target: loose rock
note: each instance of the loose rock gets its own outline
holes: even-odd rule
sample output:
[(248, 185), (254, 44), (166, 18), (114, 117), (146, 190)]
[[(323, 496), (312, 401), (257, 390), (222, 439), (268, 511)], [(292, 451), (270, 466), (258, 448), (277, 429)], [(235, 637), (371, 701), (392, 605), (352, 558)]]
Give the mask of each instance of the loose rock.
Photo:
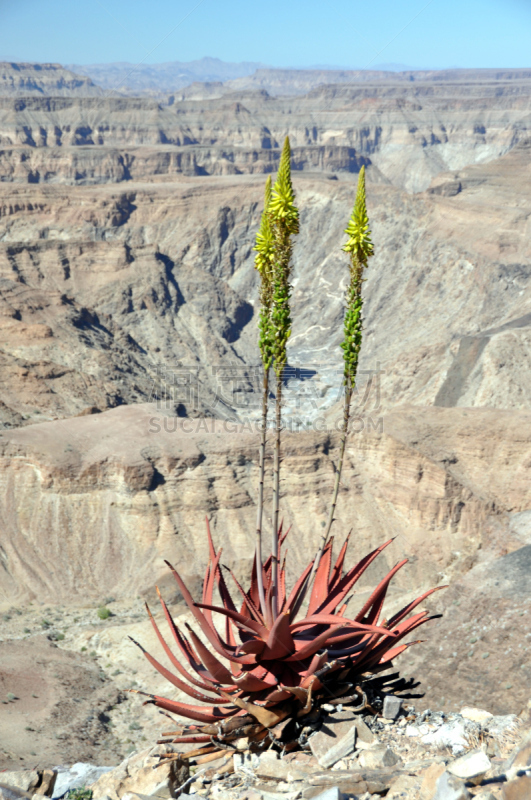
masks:
[(467, 800), (470, 798), (470, 794), (462, 781), (449, 773), (446, 770), (437, 781), (436, 790), (433, 800)]
[(29, 793), (33, 794), (40, 780), (40, 776), (37, 771), (29, 770), (23, 770), (19, 771), (7, 771), (0, 773), (2, 784), (7, 787), (13, 787)]
[(464, 780), (470, 780), (485, 775), (491, 767), (491, 761), (482, 749), (476, 749), (467, 753), (448, 766), (448, 772), (453, 775)]
[(462, 717), (471, 721), (476, 722), (482, 723), (492, 719), (493, 718), (493, 714), (485, 710), (472, 707), (464, 707), (460, 712)]
[(31, 798), (34, 796), (32, 794), (19, 789), (15, 787), (4, 785), (0, 782), (0, 800), (19, 800), (22, 798)]
[(359, 760), (360, 766), (370, 769), (380, 769), (384, 767), (389, 767), (394, 766), (401, 762), (401, 760), (390, 748), (383, 746), (379, 746), (365, 750), (360, 753)]
[(400, 712), (402, 705), (402, 699), (393, 695), (388, 695), (384, 698), (383, 709), (383, 717), (390, 720), (396, 720)]
[(172, 797), (177, 789), (189, 778), (189, 770), (187, 762), (180, 760), (176, 761), (160, 760), (159, 754), (166, 751), (162, 748), (155, 748), (136, 753), (123, 761), (119, 766), (105, 773), (94, 783), (90, 787), (93, 792), (93, 797), (100, 798), (105, 795), (111, 800), (120, 800), (126, 794), (132, 792), (136, 794), (165, 798)]
[(73, 789), (88, 786), (96, 782), (100, 778), (113, 769), (112, 767), (98, 767), (88, 763), (78, 762), (69, 769), (58, 769), (51, 797), (55, 800), (62, 797), (68, 792)]

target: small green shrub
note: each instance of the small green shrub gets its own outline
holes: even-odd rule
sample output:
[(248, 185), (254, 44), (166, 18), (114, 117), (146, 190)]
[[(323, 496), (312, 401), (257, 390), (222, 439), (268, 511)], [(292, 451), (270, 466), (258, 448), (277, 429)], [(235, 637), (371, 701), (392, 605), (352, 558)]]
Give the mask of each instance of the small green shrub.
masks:
[(17, 698), (15, 694), (11, 692), (8, 692), (6, 696), (7, 700), (7, 701), (12, 702), (16, 700)]
[(106, 607), (104, 606), (99, 608), (98, 607), (97, 614), (100, 620), (105, 620), (112, 616), (112, 612)]
[(92, 800), (93, 793), (91, 789), (84, 787), (81, 787), (70, 790), (67, 795), (68, 800)]

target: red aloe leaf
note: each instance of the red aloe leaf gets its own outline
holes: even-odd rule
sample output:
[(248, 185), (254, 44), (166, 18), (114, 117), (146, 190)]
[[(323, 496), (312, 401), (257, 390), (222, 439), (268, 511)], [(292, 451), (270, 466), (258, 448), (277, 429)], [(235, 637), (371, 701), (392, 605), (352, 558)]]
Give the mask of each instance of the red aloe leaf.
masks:
[(223, 603), (225, 607), (236, 611), (236, 607), (229, 591), (223, 574), (221, 568), (218, 567), (217, 575), (217, 579), (218, 587), (221, 597)]
[(334, 537), (331, 537), (324, 548), (315, 576), (310, 598), (309, 606), (307, 614), (311, 616), (324, 601), (327, 597), (329, 593), (329, 580), (332, 555), (333, 541)]
[[(186, 638), (178, 629), (166, 605), (158, 591), (159, 598), (168, 624), (176, 642), (189, 665), (198, 675), (202, 675), (202, 668)], [(210, 691), (211, 687), (191, 676), (176, 659), (173, 663), (182, 675), (195, 686)]]
[(286, 597), (286, 589), (285, 570), (286, 558), (285, 556), (279, 574), (279, 579), (280, 585), (278, 605), (279, 609), (279, 613), (283, 608), (285, 603)]
[[(260, 609), (260, 602), (258, 586), (257, 575), (257, 570), (256, 559), (253, 559), (251, 582), (249, 590), (247, 596), (252, 602), (256, 609)], [(262, 565), (262, 579), (265, 587), (265, 571)]]
[[(237, 655), (237, 646), (235, 638), (233, 633), (230, 619), (227, 616), (226, 621), (227, 641), (229, 645), (234, 648), (234, 651)], [(233, 676), (237, 676), (241, 674), (241, 668), (239, 664), (230, 661), (230, 670)]]
[[(219, 562), (222, 552), (221, 548), (215, 557), (210, 568), (210, 572), (207, 583), (206, 588), (203, 593), (204, 598), (203, 603), (204, 607), (207, 608), (207, 606), (212, 604), (213, 596), (216, 580), (216, 576), (218, 576), (218, 585), (220, 576)], [(213, 626), (212, 613), (208, 610), (205, 616), (212, 628)]]
[[(372, 652), (372, 649), (382, 637), (381, 633), (376, 633), (366, 637), (359, 644), (351, 648), (344, 648), (340, 651), (334, 650), (335, 651), (330, 650), (328, 653), (336, 658), (341, 658), (345, 656), (350, 655), (353, 653), (361, 652), (361, 655), (355, 661), (356, 666), (358, 666), (359, 661), (364, 659), (368, 653)], [(385, 636), (389, 635), (389, 631), (385, 631)]]
[(233, 684), (233, 678), (227, 667), (218, 660), (207, 648), (190, 627), (189, 632), (195, 647), (202, 661), (215, 680), (222, 684)]
[[(255, 605), (251, 597), (246, 593), (230, 568), (225, 567), (231, 576), (238, 590), (242, 596), (244, 601), (244, 607), (249, 609), (247, 616), (251, 616), (254, 617), (255, 621), (263, 625), (263, 618), (258, 609)], [(229, 609), (236, 611), (234, 604)], [(246, 616), (242, 610), (242, 616)], [(230, 607), (225, 603), (224, 603), (227, 608)]]
[[(214, 698), (203, 694), (197, 691), (181, 680), (167, 669), (157, 660), (153, 657), (135, 640), (131, 637), (129, 637), (141, 650), (146, 658), (159, 673), (175, 686), (193, 698), (202, 702), (209, 703), (216, 705), (227, 705), (227, 701)], [(212, 691), (216, 691), (213, 686)]]
[(366, 616), (361, 618), (368, 624), (373, 624), (377, 623), (383, 608), (385, 601), (389, 584), (388, 582), (383, 588), (379, 595), (374, 602), (372, 606), (369, 610)]
[(404, 565), (408, 563), (408, 559), (403, 559), (402, 561), (395, 565), (382, 581), (378, 585), (357, 615), (355, 619), (359, 621), (363, 620), (368, 611), (373, 605), (376, 609), (381, 609), (389, 584), (394, 576)]
[(202, 602), (207, 602), (207, 591), (209, 583), (210, 575), (211, 568), (209, 563), (206, 569), (204, 578), (203, 582), (202, 597)]
[(237, 654), (244, 653), (252, 653), (258, 655), (262, 654), (266, 645), (262, 640), (258, 639), (252, 639), (240, 645), (237, 649)]
[(391, 661), (407, 649), (411, 645), (419, 642), (413, 642), (400, 645), (387, 651), (378, 664), (383, 664), (387, 663)]
[(322, 668), (328, 659), (328, 652), (324, 651), (323, 653), (314, 655), (307, 670), (301, 673), (301, 677), (309, 678), (314, 675), (315, 672)]
[[(345, 626), (342, 624), (333, 627), (307, 642), (301, 643), (302, 645), (294, 654), (288, 657), (285, 661), (290, 662), (295, 661), (299, 661), (314, 655), (321, 647), (324, 647), (329, 637)], [(298, 642), (295, 642), (295, 646), (297, 647)]]
[(304, 628), (311, 628), (317, 625), (335, 625), (340, 624), (341, 627), (347, 627), (353, 631), (361, 631), (365, 633), (370, 633), (389, 634), (389, 629), (382, 627), (359, 622), (355, 620), (346, 619), (337, 615), (323, 614), (318, 614), (305, 618), (291, 625), (292, 632), (304, 630), (305, 635), (310, 632)]
[(210, 560), (213, 562), (216, 556), (215, 548), (214, 547), (210, 527), (208, 516), (205, 516), (206, 527), (207, 531), (207, 537), (208, 541), (209, 549)]
[[(171, 662), (186, 679), (195, 685), (210, 691), (212, 688), (192, 678), (177, 659), (167, 644), (160, 631), (150, 610), (146, 602), (145, 606), (151, 622), (159, 641)], [(143, 651), (147, 655), (146, 651), (142, 647), (141, 645), (138, 645)], [(195, 699), (202, 699), (198, 695)], [(170, 618), (174, 627), (173, 619)], [(195, 696), (192, 693), (191, 696)]]
[(269, 633), (266, 647), (262, 654), (261, 658), (264, 660), (284, 659), (286, 655), (292, 654), (295, 650), (295, 646), (290, 629), (290, 624), (289, 613), (282, 612), (277, 618)]
[(236, 682), (239, 689), (245, 692), (255, 692), (270, 689), (277, 684), (276, 680), (272, 683), (259, 678), (249, 673), (244, 673)]
[(228, 617), (234, 621), (239, 626), (248, 632), (262, 637), (266, 641), (268, 633), (268, 630), (261, 624), (232, 610), (222, 607), (197, 603), (196, 605), (201, 608), (206, 608), (212, 611), (215, 611)]
[(291, 524), (290, 526), (289, 526), (284, 534), (282, 534), (283, 521), (282, 520), (281, 525), (279, 531), (279, 548), (283, 545), (288, 535), (292, 528)]
[[(362, 633), (358, 632), (348, 631), (337, 636), (332, 637), (329, 641), (329, 646), (331, 647), (335, 646), (338, 642), (351, 642), (350, 645), (345, 644), (345, 647), (352, 646), (361, 642), (365, 638), (366, 641), (368, 637), (364, 637)], [(382, 634), (384, 630), (386, 634), (390, 632), (385, 629), (382, 629)]]
[(350, 531), (343, 545), (339, 554), (335, 565), (332, 572), (329, 585), (330, 592), (334, 589), (342, 576), (343, 568), (347, 550), (351, 534)]
[(427, 591), (422, 595), (403, 608), (398, 612), (389, 620), (388, 625), (391, 628), (398, 623), (428, 597), (435, 592), (449, 587), (445, 586), (436, 587)]
[(329, 596), (319, 609), (317, 609), (318, 613), (329, 613), (340, 604), (351, 589), (361, 576), (374, 560), (388, 545), (392, 543), (393, 539), (391, 539), (380, 546), (365, 557), (356, 565), (339, 581), (334, 590), (332, 590)]
[(297, 581), (285, 605), (287, 609), (291, 611), (290, 616), (292, 621), (295, 618), (299, 611), (305, 596), (308, 582), (314, 562), (313, 560), (312, 560)]
[(211, 626), (198, 607), (202, 604), (195, 604), (189, 591), (178, 573), (168, 561), (164, 561), (171, 570), (183, 596), (184, 601), (194, 616), (200, 626), (202, 631), (218, 654), (224, 657), (231, 658), (231, 656), (223, 646), (222, 642), (215, 628)]
[(365, 667), (369, 668), (380, 662), (381, 657), (390, 649), (391, 645), (395, 646), (399, 640), (410, 633), (416, 628), (428, 621), (430, 617), (426, 616), (426, 612), (422, 612), (409, 619), (394, 629), (395, 639), (391, 640), (386, 638), (372, 648), (371, 652), (363, 656), (356, 664), (357, 668), (361, 662)]
[(185, 704), (154, 695), (152, 694), (150, 702), (154, 703), (156, 706), (193, 720), (205, 723), (211, 723), (220, 721), (234, 714), (234, 710), (227, 709), (226, 713), (222, 713), (218, 708), (206, 706), (202, 707)]
[(406, 620), (401, 621), (399, 624), (393, 627), (392, 632), (397, 636), (409, 632), (411, 626), (416, 626), (419, 620), (428, 616), (428, 612), (424, 610), (419, 612)]

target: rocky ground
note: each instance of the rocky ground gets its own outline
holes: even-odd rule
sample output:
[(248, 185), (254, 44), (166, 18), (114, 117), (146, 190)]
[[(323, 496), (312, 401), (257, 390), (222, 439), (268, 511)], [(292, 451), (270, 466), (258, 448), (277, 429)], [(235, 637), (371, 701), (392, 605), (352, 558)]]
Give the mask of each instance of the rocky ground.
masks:
[[(127, 406), (101, 414), (7, 431), (2, 438), (2, 516), (4, 520), (0, 665), (1, 692), (7, 726), (0, 725), (0, 738), (8, 764), (53, 751), (58, 763), (92, 756), (101, 763), (157, 736), (159, 717), (126, 689), (165, 692), (168, 688), (127, 637), (132, 637), (159, 652), (142, 604), (145, 599), (156, 609), (155, 582), (179, 616), (182, 600), (162, 560), (167, 557), (181, 569), (194, 595), (199, 594), (206, 557), (204, 514), (209, 513), (215, 540), (225, 544), (225, 557), (245, 583), (250, 560), (241, 556), (252, 548), (257, 436), (244, 429), (228, 432), (221, 421), (162, 417), (159, 432), (149, 433), (152, 408)], [(431, 597), (427, 607), (444, 615), (423, 631), (425, 642), (404, 655), (398, 665), (405, 675), (420, 678), (425, 696), (416, 706), (458, 711), (465, 700), (503, 715), (527, 704), (530, 675), (527, 623), (531, 606), (527, 413), (477, 409), (411, 409), (387, 414), (383, 433), (372, 430), (353, 440), (345, 467), (344, 482), (359, 489), (341, 492), (336, 533), (340, 542), (354, 524), (351, 561), (395, 535), (396, 540), (370, 571), (352, 603), (360, 603), (396, 561), (406, 556), (411, 563), (398, 575), (387, 606), (389, 612), (431, 587), (451, 582), (451, 588)], [(286, 434), (282, 501), (285, 517), (293, 524), (290, 580), (294, 579), (317, 544), (332, 483), (337, 434)], [(62, 720), (53, 749), (49, 751), (49, 724), (52, 719)], [(102, 621), (97, 613), (104, 604), (114, 615)], [(47, 689), (33, 698), (35, 682)], [(79, 669), (83, 679), (72, 681), (73, 669)], [(88, 742), (83, 726), (87, 720), (91, 734)], [(165, 432), (163, 419), (173, 423)]]
[(529, 709), (523, 709), (520, 715), (495, 716), (482, 709), (467, 707), (454, 714), (427, 710), (419, 714), (411, 702), (394, 702), (390, 696), (377, 717), (338, 706), (323, 707), (319, 721), (314, 721), (300, 749), (287, 753), (275, 746), (275, 732), (259, 751), (248, 751), (244, 740), (238, 740), (236, 749), (215, 759), (188, 757), (174, 745), (165, 744), (133, 752), (116, 767), (79, 762), (70, 768), (62, 766), (9, 769), (0, 773), (0, 797), (4, 800), (47, 796), (59, 799), (71, 791), (70, 797), (84, 797), (137, 800), (147, 797), (217, 798), (221, 800), (297, 800), (301, 798), (368, 800), (385, 796), (391, 800), (465, 800), (476, 796), (485, 800), (524, 800), (528, 795), (531, 767), (531, 739)]

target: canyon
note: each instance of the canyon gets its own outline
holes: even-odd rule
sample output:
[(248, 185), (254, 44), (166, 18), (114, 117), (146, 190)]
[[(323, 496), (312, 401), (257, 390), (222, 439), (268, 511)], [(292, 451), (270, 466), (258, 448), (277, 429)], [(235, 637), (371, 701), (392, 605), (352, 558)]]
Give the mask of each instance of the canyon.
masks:
[[(195, 83), (151, 96), (113, 95), (93, 78), (53, 65), (11, 65), (0, 85), (0, 520), (0, 589), (6, 647), (0, 661), (2, 687), (24, 666), (29, 654), (57, 645), (68, 684), (74, 660), (85, 673), (80, 700), (88, 710), (95, 664), (119, 672), (109, 679), (105, 713), (111, 722), (122, 714), (120, 695), (132, 682), (150, 692), (156, 673), (131, 655), (125, 633), (151, 641), (141, 602), (156, 602), (156, 581), (184, 621), (187, 615), (163, 559), (179, 564), (193, 591), (198, 592), (207, 556), (203, 517), (209, 515), (216, 540), (241, 581), (249, 575), (255, 510), (260, 387), (256, 333), (258, 286), (253, 247), (262, 209), (265, 175), (275, 172), (285, 134), (293, 145), (293, 179), (302, 222), (293, 258), (293, 324), (285, 389), (284, 475), (281, 488), (283, 517), (291, 527), (290, 580), (294, 578), (317, 545), (331, 495), (339, 441), (342, 314), (348, 267), (341, 247), (361, 165), (367, 166), (367, 200), (375, 249), (365, 283), (365, 332), (353, 427), (335, 522), (338, 542), (353, 528), (351, 560), (395, 536), (393, 543), (371, 569), (354, 603), (359, 602), (398, 559), (410, 558), (389, 598), (389, 610), (434, 585), (451, 585), (429, 599), (429, 607), (444, 617), (429, 624), (424, 643), (406, 653), (398, 667), (421, 680), (425, 705), (459, 708), (462, 696), (501, 714), (525, 707), (530, 677), (528, 640), (515, 622), (525, 622), (531, 599), (528, 564), (531, 535), (529, 472), (531, 308), (530, 281), (531, 74), (527, 71), (378, 74), (283, 72), (265, 69), (222, 82)], [(75, 731), (66, 719), (71, 757), (92, 757), (104, 745), (119, 755), (126, 735), (117, 745), (106, 722), (95, 722), (93, 750), (75, 749)], [(50, 700), (41, 718), (56, 714), (64, 686), (42, 669)], [(157, 721), (136, 703), (133, 718), (154, 736)], [(114, 614), (105, 624), (94, 616), (103, 602)], [(13, 763), (8, 744), (0, 737), (1, 763)], [(20, 752), (29, 758), (30, 741), (21, 726)], [(60, 742), (47, 757), (68, 752)]]

